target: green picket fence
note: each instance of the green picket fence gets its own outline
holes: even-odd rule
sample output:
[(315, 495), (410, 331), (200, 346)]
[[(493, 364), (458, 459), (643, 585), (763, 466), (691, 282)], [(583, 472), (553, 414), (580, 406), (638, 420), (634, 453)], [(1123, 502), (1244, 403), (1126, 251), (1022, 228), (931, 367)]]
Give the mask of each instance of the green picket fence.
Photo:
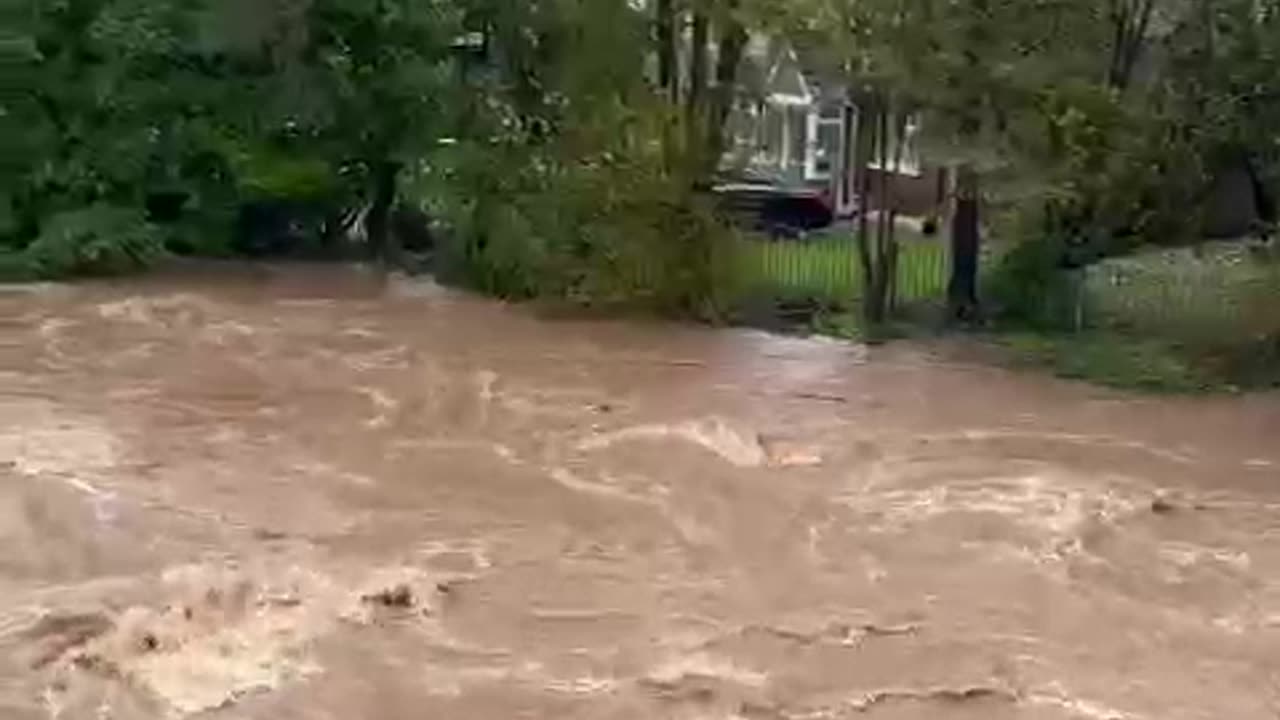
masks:
[[(817, 239), (801, 241), (771, 241), (760, 239), (744, 240), (738, 256), (741, 286), (749, 293), (791, 297), (800, 296), (821, 298), (837, 303), (854, 303), (862, 297), (865, 284), (853, 235), (833, 235)], [(897, 300), (904, 303), (937, 300), (944, 297), (949, 269), (948, 251), (941, 241), (903, 233), (906, 237), (901, 239), (897, 284)]]

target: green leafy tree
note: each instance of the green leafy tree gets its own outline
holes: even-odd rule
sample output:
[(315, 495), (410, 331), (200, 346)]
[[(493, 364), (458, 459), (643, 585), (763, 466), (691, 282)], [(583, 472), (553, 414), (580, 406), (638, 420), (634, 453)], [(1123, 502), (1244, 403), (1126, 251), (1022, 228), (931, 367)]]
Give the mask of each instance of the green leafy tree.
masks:
[(63, 0), (53, 3), (30, 0), (4, 0), (5, 27), (0, 33), (0, 123), (4, 138), (1, 238), (19, 250), (41, 235), (42, 225), (57, 214), (103, 204), (155, 214), (156, 197), (177, 196), (189, 210), (233, 207), (255, 193), (325, 195), (331, 203), (367, 204), (367, 235), (380, 256), (395, 254), (387, 244), (388, 217), (401, 179), (439, 138), (449, 84), (450, 44), (457, 33), (456, 14), (450, 2), (378, 0), (225, 0)]
[(562, 0), (535, 4), (475, 0), (467, 4), (467, 28), (483, 34), (487, 60), (466, 74), (467, 101), (457, 147), (450, 148), (436, 165), (442, 181), (435, 183), (458, 235), (451, 244), (451, 263), (473, 283), (503, 295), (542, 295), (589, 303), (635, 302), (671, 312), (715, 314), (719, 244), (727, 233), (696, 186), (696, 162), (683, 149), (694, 133), (681, 123), (689, 105), (683, 80), (678, 98), (659, 84), (653, 10), (622, 0)]
[(374, 256), (389, 261), (399, 256), (389, 229), (390, 214), (399, 197), (402, 180), (437, 143), (444, 134), (453, 60), (450, 46), (461, 30), (460, 17), (453, 4), (438, 0), (275, 0), (268, 3), (231, 3), (224, 10), (222, 42), (229, 49), (244, 45), (244, 28), (253, 28), (256, 17), (274, 18), (274, 23), (256, 29), (268, 42), (264, 51), (249, 45), (249, 53), (270, 64), (271, 72), (257, 88), (261, 105), (273, 113), (266, 131), (291, 137), (293, 150), (329, 160), (330, 166), (341, 172), (357, 201), (367, 205), (365, 232)]

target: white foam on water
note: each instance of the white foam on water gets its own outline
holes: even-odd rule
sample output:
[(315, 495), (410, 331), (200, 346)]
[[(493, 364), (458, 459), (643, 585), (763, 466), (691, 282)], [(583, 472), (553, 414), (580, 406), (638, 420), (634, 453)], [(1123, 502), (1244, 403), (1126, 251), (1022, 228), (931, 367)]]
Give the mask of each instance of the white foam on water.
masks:
[(1111, 521), (1134, 511), (1150, 501), (1149, 496), (1134, 492), (1123, 494), (1105, 485), (1084, 484), (1065, 478), (1049, 478), (1038, 474), (915, 488), (889, 487), (845, 494), (838, 499), (840, 503), (858, 512), (879, 517), (891, 528), (900, 528), (921, 523), (939, 516), (958, 512), (992, 514), (1004, 517), (1016, 524), (1047, 532), (1054, 536), (1073, 535), (1091, 520)]
[(616, 691), (621, 687), (615, 678), (586, 676), (566, 679), (551, 679), (544, 683), (544, 688), (550, 691), (558, 693), (579, 696), (587, 696), (608, 694)]
[(671, 658), (651, 669), (644, 678), (647, 682), (669, 685), (693, 678), (704, 678), (724, 681), (750, 688), (764, 688), (769, 678), (764, 673), (744, 668), (736, 664), (730, 659), (705, 653), (696, 653)]
[(133, 297), (122, 300), (96, 305), (97, 314), (103, 319), (149, 326), (168, 326), (175, 323), (187, 325), (205, 325), (212, 315), (218, 314), (219, 304), (198, 295), (182, 293), (157, 297)]
[(700, 420), (692, 420), (674, 424), (653, 424), (641, 425), (595, 436), (582, 441), (578, 445), (578, 449), (584, 451), (600, 451), (622, 443), (646, 440), (680, 440), (706, 449), (732, 465), (741, 468), (756, 468), (764, 466), (769, 459), (756, 434), (739, 432), (719, 417)]
[[(119, 440), (104, 424), (93, 419), (65, 412), (52, 403), (24, 400), (0, 404), (0, 458), (9, 462), (20, 472), (32, 475), (48, 474), (83, 475), (111, 468), (117, 464), (121, 451)], [(85, 487), (78, 487), (85, 492), (95, 493)]]
[(925, 436), (919, 438), (932, 441), (962, 440), (972, 442), (983, 442), (1003, 440), (1040, 441), (1064, 444), (1114, 448), (1139, 452), (1171, 462), (1182, 464), (1192, 464), (1197, 461), (1194, 456), (1151, 445), (1138, 441), (1124, 440), (1109, 436), (1059, 432), (1042, 432), (1022, 430), (972, 429), (954, 433)]
[(386, 290), (389, 297), (399, 299), (438, 300), (461, 300), (467, 297), (464, 293), (441, 284), (429, 275), (411, 276), (401, 273), (390, 273), (387, 278)]
[(572, 491), (604, 498), (663, 508), (666, 504), (652, 497), (630, 492), (620, 487), (603, 482), (584, 480), (565, 468), (557, 467), (550, 470), (549, 475), (555, 482)]
[(320, 672), (322, 668), (310, 654), (315, 640), (334, 631), (339, 623), (371, 624), (396, 601), (378, 601), (378, 595), (403, 591), (405, 603), (413, 605), (432, 596), (426, 578), (414, 570), (402, 568), (375, 570), (362, 579), (340, 578), (297, 566), (243, 568), (207, 564), (171, 568), (162, 575), (150, 604), (133, 606), (111, 616), (110, 631), (80, 647), (72, 647), (56, 662), (63, 679), (56, 686), (73, 687), (79, 667), (125, 681), (127, 685), (144, 691), (162, 703), (170, 717), (180, 718), (221, 707), (250, 694), (270, 691)]
[(1139, 715), (1117, 709), (1096, 701), (1076, 697), (1066, 691), (1061, 687), (1057, 685), (1029, 693), (1024, 698), (1025, 703), (1035, 706), (1043, 706), (1059, 708), (1087, 720), (1149, 720), (1146, 716)]
[(1245, 573), (1251, 571), (1252, 559), (1248, 552), (1237, 550), (1228, 550), (1187, 543), (1164, 542), (1158, 551), (1163, 559), (1179, 567), (1186, 568), (1208, 563), (1213, 563), (1228, 567), (1238, 572)]

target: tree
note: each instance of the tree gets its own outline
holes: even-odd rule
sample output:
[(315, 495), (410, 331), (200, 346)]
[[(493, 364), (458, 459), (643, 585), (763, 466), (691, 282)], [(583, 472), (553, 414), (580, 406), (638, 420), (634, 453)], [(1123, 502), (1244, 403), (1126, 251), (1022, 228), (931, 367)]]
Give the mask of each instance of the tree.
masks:
[[(157, 191), (183, 181), (192, 147), (205, 128), (200, 107), (209, 66), (190, 34), (193, 16), (188, 7), (178, 2), (143, 3), (129, 0), (70, 0), (55, 4), (10, 0), (4, 4), (4, 29), (0, 31), (0, 167), (0, 243), (25, 253), (42, 274), (126, 268), (158, 255), (158, 235), (147, 226), (144, 208)], [(117, 229), (125, 240), (115, 243), (99, 234), (105, 228)]]
[[(273, 85), (287, 87), (300, 76), (320, 85), (319, 103), (302, 102), (297, 111), (299, 120), (360, 179), (367, 205), (366, 234), (373, 253), (384, 261), (394, 261), (399, 253), (388, 231), (390, 213), (397, 200), (401, 174), (442, 137), (445, 100), (451, 69), (451, 43), (460, 32), (460, 16), (446, 0), (312, 0), (303, 17), (305, 38)], [(300, 75), (294, 77), (289, 66), (298, 68)]]
[[(964, 162), (958, 167), (951, 234), (951, 257), (952, 269), (948, 289), (949, 314), (953, 320), (970, 321), (976, 320), (979, 305), (978, 286), (979, 261), (981, 249), (981, 189), (979, 172), (973, 162)], [(962, 25), (962, 44), (960, 50), (963, 60), (960, 71), (947, 79), (960, 99), (954, 109), (960, 142), (978, 142), (983, 124), (982, 111), (987, 91), (982, 73), (982, 54), (990, 41), (990, 17), (988, 0), (973, 0)]]
[[(679, 165), (692, 186), (705, 184), (716, 169), (725, 149), (724, 131), (737, 93), (737, 76), (749, 38), (747, 26), (751, 8), (743, 6), (743, 0), (687, 0), (680, 4), (673, 0), (655, 0), (652, 4), (654, 31), (654, 54), (658, 68), (657, 83), (660, 92), (671, 104), (670, 114), (683, 133), (670, 133), (666, 141), (669, 163)], [(689, 59), (682, 68), (679, 59), (683, 56)]]
[[(978, 285), (985, 179), (1013, 174), (1054, 196), (1068, 173), (1058, 150), (1043, 151), (1076, 107), (1107, 96), (1107, 91), (1095, 88), (1109, 79), (1128, 81), (1141, 57), (1146, 30), (1155, 11), (1147, 0), (1052, 0), (1031, 4), (1014, 0), (976, 0), (962, 4), (937, 0), (811, 0), (796, 8), (795, 33), (824, 50), (829, 66), (840, 68), (859, 91), (858, 102), (862, 125), (879, 126), (886, 107), (890, 125), (902, 107), (920, 114), (932, 160), (954, 165), (956, 178), (951, 226), (952, 270), (947, 293), (951, 318), (967, 321), (978, 317)], [(884, 285), (874, 280), (875, 252), (862, 253), (862, 262), (872, 290)], [(1125, 45), (1110, 52), (1108, 43), (1118, 36)], [(1069, 183), (1078, 181), (1087, 174), (1073, 169)], [(1112, 59), (1108, 67), (1099, 71), (1099, 57)], [(864, 179), (858, 184), (864, 197), (870, 194)], [(856, 160), (859, 169), (870, 157)], [(1122, 29), (1112, 33), (1111, 21)], [(1110, 107), (1117, 101), (1093, 104)], [(873, 298), (872, 307), (885, 304)]]
[(715, 25), (719, 28), (716, 63), (714, 76), (715, 86), (707, 116), (707, 135), (706, 144), (710, 157), (718, 161), (726, 150), (725, 127), (732, 109), (738, 88), (738, 73), (749, 38), (745, 10), (739, 0), (726, 0), (714, 17)]
[(5, 93), (0, 98), (0, 119), (5, 131), (4, 187), (11, 220), (0, 232), (16, 247), (30, 243), (54, 214), (104, 203), (156, 215), (156, 194), (177, 195), (188, 208), (219, 195), (233, 202), (244, 173), (265, 157), (277, 157), (296, 181), (309, 174), (326, 183), (343, 176), (368, 206), (368, 234), (379, 255), (395, 254), (385, 247), (387, 216), (397, 194), (397, 179), (437, 138), (456, 13), (447, 0), (222, 0), (68, 0), (58, 3), (5, 0), (6, 24), (0, 42)]

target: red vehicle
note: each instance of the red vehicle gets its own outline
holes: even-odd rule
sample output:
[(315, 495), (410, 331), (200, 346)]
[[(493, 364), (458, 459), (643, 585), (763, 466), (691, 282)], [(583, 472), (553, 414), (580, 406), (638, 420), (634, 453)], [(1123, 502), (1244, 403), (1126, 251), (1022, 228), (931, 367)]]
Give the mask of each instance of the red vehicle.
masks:
[(796, 239), (804, 237), (807, 233), (826, 228), (833, 224), (835, 216), (830, 197), (827, 192), (809, 187), (787, 183), (780, 178), (756, 171), (746, 170), (720, 174), (711, 190), (719, 198), (725, 213), (741, 226), (765, 233), (776, 239)]

